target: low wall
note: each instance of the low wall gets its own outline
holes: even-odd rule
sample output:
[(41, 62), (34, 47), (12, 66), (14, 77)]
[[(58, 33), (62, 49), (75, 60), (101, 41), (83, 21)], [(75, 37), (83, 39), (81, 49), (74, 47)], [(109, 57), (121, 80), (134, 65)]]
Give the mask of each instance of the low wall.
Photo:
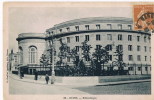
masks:
[(82, 76), (66, 77), (56, 77), (56, 83), (60, 83), (70, 85), (96, 85), (101, 83), (112, 82), (124, 81), (135, 80), (139, 80), (150, 79), (151, 77), (151, 75), (123, 75), (119, 76)]

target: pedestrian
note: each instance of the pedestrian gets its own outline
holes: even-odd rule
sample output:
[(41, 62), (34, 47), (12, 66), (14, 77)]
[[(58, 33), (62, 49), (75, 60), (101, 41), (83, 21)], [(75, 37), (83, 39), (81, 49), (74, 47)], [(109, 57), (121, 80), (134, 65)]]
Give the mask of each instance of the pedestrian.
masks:
[(20, 72), (20, 79), (22, 79), (22, 76), (23, 72), (21, 70)]
[(38, 78), (38, 71), (36, 69), (35, 74), (34, 80), (37, 80)]
[(45, 77), (46, 83), (47, 85), (49, 80), (49, 75), (47, 73)]

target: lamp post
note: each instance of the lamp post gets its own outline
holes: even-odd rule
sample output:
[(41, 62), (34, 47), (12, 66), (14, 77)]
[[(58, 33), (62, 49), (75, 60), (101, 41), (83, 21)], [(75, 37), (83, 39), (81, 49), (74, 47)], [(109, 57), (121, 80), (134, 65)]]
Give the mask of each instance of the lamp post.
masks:
[[(52, 69), (51, 74), (52, 72), (51, 77), (51, 84), (54, 84), (55, 80), (55, 73), (54, 68), (55, 70), (54, 61), (55, 63), (54, 58), (54, 50), (55, 52), (54, 43), (54, 34), (52, 34), (52, 36), (49, 31), (46, 31), (48, 35), (49, 48), (51, 49), (47, 50), (50, 52), (50, 58), (51, 56), (50, 61), (50, 65), (52, 62)], [(49, 38), (51, 36), (51, 41)], [(51, 44), (52, 41), (52, 46)]]

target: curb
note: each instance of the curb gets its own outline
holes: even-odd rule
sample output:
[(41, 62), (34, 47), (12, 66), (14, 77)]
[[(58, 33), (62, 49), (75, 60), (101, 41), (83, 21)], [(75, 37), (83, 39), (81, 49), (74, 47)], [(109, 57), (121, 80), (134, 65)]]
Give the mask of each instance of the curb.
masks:
[[(59, 85), (64, 86), (107, 86), (118, 85), (127, 84), (136, 83), (147, 82), (151, 82), (151, 79), (145, 79), (143, 80), (137, 80), (125, 81), (111, 82), (102, 83), (94, 84), (66, 84), (54, 82), (56, 83), (52, 84), (51, 85), (57, 85), (61, 86)], [(46, 82), (44, 81), (36, 80), (24, 79), (16, 78), (19, 76), (13, 76), (9, 75), (9, 77), (15, 80), (24, 82), (37, 84), (46, 85)], [(50, 82), (48, 83), (50, 84)]]

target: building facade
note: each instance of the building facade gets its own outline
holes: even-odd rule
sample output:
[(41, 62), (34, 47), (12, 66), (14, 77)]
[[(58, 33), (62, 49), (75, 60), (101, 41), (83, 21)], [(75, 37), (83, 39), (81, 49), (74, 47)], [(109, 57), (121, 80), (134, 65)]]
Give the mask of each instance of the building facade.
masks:
[[(151, 37), (151, 34), (146, 32), (133, 30), (133, 22), (131, 18), (126, 18), (112, 17), (108, 18), (100, 17), (96, 17), (94, 18), (87, 18), (77, 19), (65, 22), (58, 24), (51, 28), (47, 29), (45, 34), (24, 33), (20, 34), (18, 38), (17, 39), (19, 47), (20, 58), (20, 64), (22, 64), (22, 66), (29, 66), (28, 72), (31, 72), (37, 68), (39, 68), (40, 63), (39, 60), (42, 54), (48, 54), (46, 49), (49, 49), (49, 45), (48, 41), (52, 41), (54, 38), (54, 45), (56, 53), (55, 60), (55, 61), (59, 61), (59, 57), (58, 56), (60, 51), (59, 49), (61, 45), (60, 38), (63, 43), (66, 43), (70, 50), (74, 48), (75, 48), (78, 53), (79, 57), (82, 57), (82, 52), (80, 47), (82, 43), (86, 40), (89, 45), (91, 45), (90, 54), (94, 52), (96, 48), (108, 46), (109, 58), (109, 62), (105, 64), (105, 70), (109, 70), (108, 69), (116, 59), (115, 54), (114, 53), (117, 47), (123, 51), (123, 55), (122, 58), (124, 62), (126, 65), (125, 70), (129, 70), (129, 74), (150, 74), (151, 72), (151, 45), (150, 41)], [(73, 61), (74, 60), (69, 57), (67, 57), (63, 59), (63, 61), (68, 64), (66, 65), (73, 66)], [(88, 60), (84, 61), (87, 66), (91, 66)], [(118, 66), (115, 66), (113, 70), (117, 70)], [(35, 65), (35, 67), (31, 66)]]

